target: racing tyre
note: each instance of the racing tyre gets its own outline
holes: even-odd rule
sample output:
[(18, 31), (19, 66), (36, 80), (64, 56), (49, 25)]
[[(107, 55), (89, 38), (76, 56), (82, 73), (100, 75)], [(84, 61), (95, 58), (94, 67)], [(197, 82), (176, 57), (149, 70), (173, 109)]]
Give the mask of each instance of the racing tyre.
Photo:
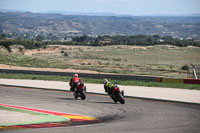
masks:
[(75, 99), (78, 99), (78, 96), (76, 92), (74, 90), (73, 94)]
[(84, 100), (86, 99), (86, 95), (85, 92), (82, 92), (81, 95), (81, 99)]
[(118, 95), (119, 101), (121, 104), (125, 104), (125, 100), (123, 96), (121, 96), (123, 95), (119, 93)]
[(110, 95), (111, 99), (115, 102), (113, 103), (117, 103), (117, 99), (115, 97), (111, 96)]

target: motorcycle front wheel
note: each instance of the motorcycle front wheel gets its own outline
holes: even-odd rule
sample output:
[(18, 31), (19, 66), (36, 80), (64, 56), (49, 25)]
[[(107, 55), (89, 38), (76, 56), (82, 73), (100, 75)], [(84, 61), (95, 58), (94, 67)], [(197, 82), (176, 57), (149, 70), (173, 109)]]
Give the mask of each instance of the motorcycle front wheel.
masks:
[(82, 92), (81, 93), (81, 99), (84, 100), (86, 99), (86, 95), (84, 91)]
[(121, 104), (125, 104), (125, 100), (121, 93), (119, 93), (118, 96), (119, 101)]
[(76, 92), (74, 90), (73, 92), (74, 98), (77, 99), (78, 99), (78, 96)]

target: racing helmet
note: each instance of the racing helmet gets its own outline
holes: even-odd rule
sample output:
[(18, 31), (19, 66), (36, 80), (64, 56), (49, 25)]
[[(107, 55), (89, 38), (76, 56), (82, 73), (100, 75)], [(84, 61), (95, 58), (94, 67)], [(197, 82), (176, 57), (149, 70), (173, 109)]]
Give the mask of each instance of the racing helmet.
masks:
[(78, 77), (78, 74), (74, 74), (73, 77)]
[(109, 81), (107, 79), (104, 79), (104, 84), (105, 84)]

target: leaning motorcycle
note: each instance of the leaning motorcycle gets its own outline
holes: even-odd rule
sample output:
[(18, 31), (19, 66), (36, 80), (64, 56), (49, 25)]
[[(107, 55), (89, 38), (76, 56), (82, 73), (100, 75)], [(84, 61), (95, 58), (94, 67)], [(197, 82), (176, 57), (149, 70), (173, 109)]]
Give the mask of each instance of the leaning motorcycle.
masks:
[(78, 81), (80, 82), (77, 83), (77, 87), (75, 88), (74, 89), (73, 94), (75, 99), (78, 99), (79, 96), (82, 100), (84, 100), (86, 99), (86, 87), (83, 82)]
[(125, 104), (124, 93), (123, 89), (121, 92), (120, 89), (117, 85), (114, 85), (114, 87), (111, 94), (109, 95), (111, 98), (115, 103), (120, 102), (121, 104)]

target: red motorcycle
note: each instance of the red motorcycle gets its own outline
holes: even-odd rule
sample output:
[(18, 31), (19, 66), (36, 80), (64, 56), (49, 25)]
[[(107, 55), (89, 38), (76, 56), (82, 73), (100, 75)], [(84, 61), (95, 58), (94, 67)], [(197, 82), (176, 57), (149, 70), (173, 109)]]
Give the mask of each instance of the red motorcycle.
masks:
[(125, 104), (124, 93), (123, 89), (121, 92), (120, 89), (117, 85), (114, 85), (114, 87), (111, 94), (109, 95), (114, 102), (117, 103), (118, 101), (122, 104)]
[(75, 99), (78, 99), (79, 96), (82, 100), (84, 100), (86, 99), (86, 87), (83, 82), (78, 81), (77, 85), (74, 89), (73, 94)]

